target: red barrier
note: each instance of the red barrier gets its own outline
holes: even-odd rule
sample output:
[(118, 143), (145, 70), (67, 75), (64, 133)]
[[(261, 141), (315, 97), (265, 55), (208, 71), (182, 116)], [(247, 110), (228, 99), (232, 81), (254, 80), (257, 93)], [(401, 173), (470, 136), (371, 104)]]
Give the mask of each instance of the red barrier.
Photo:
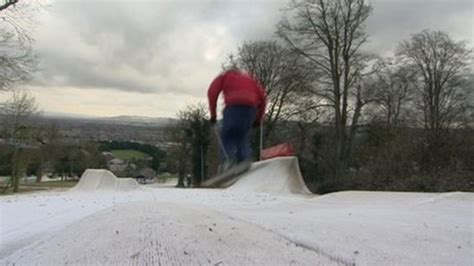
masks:
[(284, 143), (265, 149), (263, 149), (261, 155), (261, 160), (271, 159), (272, 158), (286, 156), (294, 156), (295, 154), (295, 150), (293, 146), (289, 143)]

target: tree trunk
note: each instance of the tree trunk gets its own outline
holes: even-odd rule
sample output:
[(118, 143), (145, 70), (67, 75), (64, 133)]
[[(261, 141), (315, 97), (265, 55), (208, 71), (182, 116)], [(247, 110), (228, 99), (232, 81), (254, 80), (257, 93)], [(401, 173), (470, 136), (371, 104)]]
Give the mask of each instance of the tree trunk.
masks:
[(38, 183), (41, 183), (43, 174), (43, 169), (41, 168), (43, 168), (41, 165), (40, 167), (37, 171), (36, 177), (36, 181), (34, 182)]
[(185, 162), (186, 164), (185, 157), (185, 150), (182, 150), (180, 155), (180, 159), (178, 165), (178, 182), (176, 186), (176, 187), (180, 188), (184, 188), (185, 186), (184, 182), (185, 174)]
[(184, 170), (184, 166), (180, 162), (178, 169), (178, 182), (176, 186), (176, 187), (180, 188), (184, 188), (185, 186), (184, 181), (185, 175)]
[(21, 168), (21, 148), (16, 148), (15, 151), (13, 158), (13, 162), (12, 177), (11, 176), (13, 191), (15, 193), (19, 191), (20, 172)]
[(179, 175), (178, 178), (178, 182), (176, 186), (178, 188), (183, 188), (185, 187), (184, 180), (184, 175)]

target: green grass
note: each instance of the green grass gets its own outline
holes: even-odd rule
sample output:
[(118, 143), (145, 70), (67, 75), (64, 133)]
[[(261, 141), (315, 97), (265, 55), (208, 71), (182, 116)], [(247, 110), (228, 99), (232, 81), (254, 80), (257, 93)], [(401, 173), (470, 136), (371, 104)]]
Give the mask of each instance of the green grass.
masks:
[(63, 187), (67, 188), (68, 187), (72, 187), (76, 185), (78, 181), (74, 180), (70, 180), (66, 181), (49, 181), (45, 182), (28, 184), (27, 186), (38, 187), (52, 187), (50, 188), (57, 187)]
[(147, 154), (139, 151), (133, 150), (111, 150), (112, 153), (118, 158), (122, 160), (129, 160), (134, 158), (137, 159), (142, 159), (151, 157)]

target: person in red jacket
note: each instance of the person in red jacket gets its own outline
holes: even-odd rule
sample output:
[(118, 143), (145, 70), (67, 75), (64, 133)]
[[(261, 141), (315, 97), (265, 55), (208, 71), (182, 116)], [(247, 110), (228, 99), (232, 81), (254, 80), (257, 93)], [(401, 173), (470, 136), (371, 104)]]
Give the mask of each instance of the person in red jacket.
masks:
[(217, 101), (220, 93), (223, 92), (225, 105), (223, 113), (223, 124), (220, 134), (224, 151), (222, 152), (229, 158), (223, 158), (231, 161), (231, 165), (243, 163), (249, 166), (251, 159), (250, 134), (251, 128), (260, 126), (265, 112), (266, 102), (265, 90), (256, 79), (249, 74), (236, 68), (233, 68), (222, 73), (213, 80), (208, 90), (208, 96), (211, 118), (211, 124), (215, 124), (217, 115), (216, 110)]

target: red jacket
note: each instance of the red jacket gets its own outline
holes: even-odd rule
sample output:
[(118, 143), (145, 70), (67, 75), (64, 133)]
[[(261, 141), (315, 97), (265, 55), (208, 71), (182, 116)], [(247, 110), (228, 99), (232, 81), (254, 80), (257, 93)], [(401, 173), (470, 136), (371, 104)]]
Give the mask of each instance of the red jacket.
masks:
[(226, 106), (240, 105), (257, 107), (256, 123), (259, 124), (262, 120), (265, 111), (266, 103), (266, 96), (263, 88), (258, 81), (253, 78), (248, 74), (237, 70), (230, 70), (218, 76), (211, 84), (208, 90), (208, 97), (211, 115), (211, 119), (216, 117), (216, 106), (218, 97), (221, 91), (223, 91), (224, 97), (224, 101)]

